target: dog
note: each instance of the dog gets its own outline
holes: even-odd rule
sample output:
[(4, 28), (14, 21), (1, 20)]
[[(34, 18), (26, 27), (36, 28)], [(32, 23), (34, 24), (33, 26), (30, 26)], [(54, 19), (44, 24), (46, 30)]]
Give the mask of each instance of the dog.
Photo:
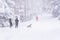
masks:
[(29, 28), (30, 28), (32, 24), (30, 24), (26, 27)]

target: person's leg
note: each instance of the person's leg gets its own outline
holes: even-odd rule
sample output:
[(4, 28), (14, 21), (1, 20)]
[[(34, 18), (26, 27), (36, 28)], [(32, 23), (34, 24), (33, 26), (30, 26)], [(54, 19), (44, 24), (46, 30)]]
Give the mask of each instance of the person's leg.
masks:
[(12, 27), (12, 23), (10, 23), (10, 27)]
[(18, 28), (18, 23), (16, 23), (15, 27)]

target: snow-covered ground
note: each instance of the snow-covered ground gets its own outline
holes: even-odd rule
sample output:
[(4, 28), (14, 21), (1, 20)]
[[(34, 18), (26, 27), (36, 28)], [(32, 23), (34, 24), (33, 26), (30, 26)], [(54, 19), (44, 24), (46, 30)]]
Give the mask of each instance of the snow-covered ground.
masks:
[[(28, 4), (28, 8), (30, 8), (28, 13), (34, 13), (35, 14), (36, 13), (37, 15), (40, 14), (40, 16), (38, 16), (39, 19), (38, 20), (37, 22), (35, 18), (35, 15), (34, 15), (33, 19), (31, 21), (27, 21), (27, 22), (19, 22), (18, 28), (15, 28), (15, 25), (14, 24), (12, 28), (9, 27), (0, 28), (0, 40), (60, 40), (60, 20), (57, 20), (57, 18), (52, 18), (50, 14), (48, 16), (47, 14), (44, 14), (45, 11), (46, 10), (46, 12), (48, 13), (49, 10), (48, 9), (49, 9), (48, 7), (50, 7), (51, 5), (50, 5), (48, 3), (46, 4), (46, 2), (45, 1), (47, 0), (45, 0), (45, 1), (43, 0), (44, 1), (42, 5), (42, 0), (34, 0), (33, 2), (32, 0), (28, 1), (29, 4)], [(13, 18), (13, 16), (16, 16), (14, 14), (11, 15), (9, 14), (11, 12), (12, 13), (15, 13), (11, 11), (11, 10), (14, 10), (10, 8), (10, 6), (8, 6), (9, 4), (7, 4), (5, 3), (5, 0), (3, 0), (4, 1), (4, 3), (0, 0), (0, 5), (1, 7), (0, 7), (0, 13), (5, 13), (5, 12), (10, 15), (9, 17), (11, 16), (12, 19), (13, 19), (13, 21), (15, 21), (15, 17)], [(11, 6), (12, 8), (15, 6), (13, 5), (14, 3), (13, 2)], [(27, 27), (28, 25), (32, 24), (31, 27)], [(46, 7), (47, 9), (45, 9)], [(43, 9), (45, 9), (44, 11)], [(52, 11), (50, 10), (50, 12)], [(30, 4), (30, 3), (32, 3)], [(43, 5), (43, 4), (45, 4)], [(13, 5), (13, 7), (12, 6)], [(4, 9), (4, 8), (6, 8)], [(44, 8), (42, 9), (42, 8)], [(8, 12), (7, 11), (8, 10)], [(20, 17), (20, 15), (19, 16)], [(9, 1), (10, 2), (10, 1)], [(45, 2), (45, 3), (44, 3)], [(47, 5), (48, 4), (48, 5)], [(5, 6), (4, 5), (5, 5)], [(10, 10), (11, 9), (11, 10)], [(48, 10), (48, 11), (47, 10)], [(42, 13), (43, 12), (43, 13)], [(6, 15), (5, 16), (6, 16)]]
[[(27, 22), (21, 23), (19, 23), (19, 27), (17, 28), (14, 27), (14, 26), (11, 28), (8, 27), (4, 28), (0, 28), (0, 40), (60, 40), (60, 21), (49, 17), (49, 19), (47, 15), (47, 17), (39, 16), (39, 20), (37, 21), (36, 22), (35, 18), (32, 20)], [(27, 24), (28, 26), (31, 22), (32, 24), (30, 28), (27, 28)]]

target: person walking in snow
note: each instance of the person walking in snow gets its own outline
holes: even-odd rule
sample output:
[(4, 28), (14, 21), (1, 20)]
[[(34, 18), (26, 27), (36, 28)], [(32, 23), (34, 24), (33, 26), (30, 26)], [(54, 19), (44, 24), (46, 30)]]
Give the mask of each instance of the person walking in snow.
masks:
[(36, 21), (38, 21), (38, 16), (36, 16)]
[(11, 28), (12, 26), (12, 21), (10, 17), (9, 22)]
[(18, 27), (18, 23), (19, 21), (17, 17), (16, 16), (15, 23), (15, 27)]

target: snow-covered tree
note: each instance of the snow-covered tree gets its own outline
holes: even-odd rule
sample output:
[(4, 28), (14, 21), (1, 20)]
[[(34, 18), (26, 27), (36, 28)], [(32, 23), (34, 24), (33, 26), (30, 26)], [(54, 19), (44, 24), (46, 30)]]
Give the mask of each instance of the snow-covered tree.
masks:
[[(8, 22), (9, 17), (12, 18), (14, 14), (14, 8), (13, 8), (14, 7), (14, 3), (12, 2), (12, 0), (10, 1), (10, 0), (0, 0), (0, 20), (1, 20), (0, 22), (0, 24), (4, 24), (5, 25), (5, 24), (7, 25), (6, 22)], [(2, 21), (2, 23), (1, 22)], [(2, 19), (2, 20), (1, 19)]]
[(52, 3), (54, 7), (52, 13), (52, 14), (54, 17), (58, 17), (60, 14), (60, 0), (57, 0)]

